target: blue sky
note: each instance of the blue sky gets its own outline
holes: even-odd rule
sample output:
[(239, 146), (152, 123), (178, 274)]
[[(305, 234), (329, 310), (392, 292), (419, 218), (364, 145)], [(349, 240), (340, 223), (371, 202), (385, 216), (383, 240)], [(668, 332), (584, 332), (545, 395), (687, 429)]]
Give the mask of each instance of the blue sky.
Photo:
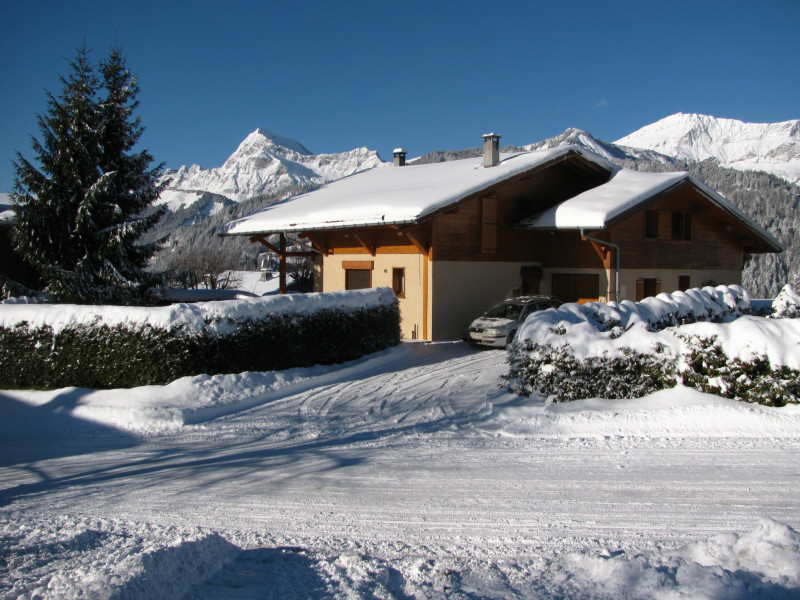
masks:
[(147, 129), (142, 140), (157, 160), (172, 168), (195, 162), (205, 168), (219, 166), (251, 130), (262, 127), (298, 140), (315, 153), (345, 151), (362, 145), (377, 150), (386, 161), (394, 147), (403, 146), (412, 154), (479, 145), (481, 134), (492, 131), (503, 134), (502, 144), (526, 144), (559, 134), (569, 127), (580, 127), (610, 142), (675, 112), (694, 112), (753, 122), (774, 122), (800, 118), (800, 1), (616, 1), (506, 2), (326, 1), (169, 1), (40, 1), (28, 3), (0, 0), (0, 192), (12, 188), (14, 150), (31, 159), (30, 135), (39, 136), (35, 116), (46, 108), (44, 90), (59, 93), (58, 75), (68, 73), (67, 61), (85, 38), (96, 61), (105, 56), (116, 35), (141, 86), (139, 115)]

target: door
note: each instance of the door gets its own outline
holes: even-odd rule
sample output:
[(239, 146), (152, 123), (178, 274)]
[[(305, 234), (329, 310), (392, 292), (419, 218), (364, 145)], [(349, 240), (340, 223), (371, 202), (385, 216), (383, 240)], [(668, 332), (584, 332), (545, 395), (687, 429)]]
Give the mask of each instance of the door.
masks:
[(554, 273), (552, 276), (552, 295), (564, 302), (577, 302), (582, 303), (599, 300), (599, 275), (595, 274), (564, 274)]

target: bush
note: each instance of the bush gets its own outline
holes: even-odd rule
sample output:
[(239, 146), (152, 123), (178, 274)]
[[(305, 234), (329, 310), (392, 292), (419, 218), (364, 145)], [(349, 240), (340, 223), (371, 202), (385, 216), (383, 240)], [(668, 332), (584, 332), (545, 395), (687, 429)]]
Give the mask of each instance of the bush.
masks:
[[(718, 286), (660, 295), (638, 302), (567, 304), (557, 309), (534, 313), (519, 330), (516, 343), (509, 348), (509, 371), (503, 378), (507, 389), (524, 397), (539, 391), (557, 402), (586, 398), (630, 398), (637, 397), (681, 384), (728, 398), (774, 406), (800, 402), (800, 372), (781, 365), (772, 365), (764, 355), (747, 358), (729, 358), (717, 340), (681, 335), (681, 325), (692, 323), (733, 321), (751, 312), (750, 299), (740, 286)], [(792, 317), (800, 314), (800, 299), (791, 286), (787, 286), (771, 305), (770, 318)], [(658, 333), (667, 329), (672, 331), (660, 338)]]
[(614, 399), (639, 397), (675, 385), (675, 372), (671, 362), (666, 362), (667, 357), (659, 347), (655, 356), (635, 352), (627, 348), (623, 349), (620, 356), (610, 356), (606, 353), (580, 360), (571, 351), (567, 345), (556, 347), (543, 346), (528, 341), (512, 346), (509, 357), (510, 371), (503, 378), (512, 392), (524, 396), (529, 396), (537, 390), (552, 398), (555, 403), (595, 397)]
[(396, 302), (352, 310), (324, 309), (309, 313), (289, 313), (271, 314), (259, 319), (249, 318), (233, 321), (235, 327), (224, 331), (187, 331), (185, 327), (158, 328), (145, 324), (84, 324), (69, 326), (55, 331), (49, 324), (32, 329), (24, 322), (11, 327), (0, 327), (0, 387), (24, 389), (52, 389), (69, 386), (103, 389), (167, 383), (183, 376), (273, 370), (317, 364), (331, 364), (346, 361), (395, 345), (400, 342), (399, 310)]
[[(618, 356), (601, 355), (578, 359), (568, 345), (554, 347), (535, 344), (528, 342), (512, 345), (509, 355), (510, 370), (503, 378), (509, 391), (527, 397), (538, 391), (547, 396), (555, 403), (587, 398), (601, 398), (612, 399), (641, 397), (659, 390), (675, 387), (679, 383), (703, 392), (741, 401), (779, 407), (791, 403), (800, 403), (800, 372), (785, 366), (774, 368), (766, 357), (756, 355), (749, 360), (728, 357), (716, 339), (683, 337), (686, 347), (680, 361), (660, 347), (655, 348), (655, 354), (645, 354), (623, 347)], [(682, 366), (676, 368), (676, 361)]]
[(746, 361), (739, 358), (729, 358), (717, 340), (706, 338), (684, 338), (690, 353), (685, 358), (686, 367), (681, 374), (681, 380), (684, 385), (712, 394), (732, 399), (778, 407), (791, 403), (800, 403), (800, 373), (785, 366), (774, 369), (767, 357), (755, 356)]

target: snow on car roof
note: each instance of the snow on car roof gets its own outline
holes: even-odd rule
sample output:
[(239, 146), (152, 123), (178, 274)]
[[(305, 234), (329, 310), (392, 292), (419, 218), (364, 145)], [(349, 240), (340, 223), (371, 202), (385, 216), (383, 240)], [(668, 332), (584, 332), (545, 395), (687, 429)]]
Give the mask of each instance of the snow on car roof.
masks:
[(409, 165), (401, 167), (381, 166), (340, 179), (316, 189), (275, 204), (226, 224), (220, 232), (226, 235), (250, 235), (262, 233), (370, 225), (412, 223), (471, 194), (479, 192), (512, 177), (574, 152), (610, 171), (615, 167), (605, 159), (580, 147), (568, 145), (517, 154), (501, 154), (501, 162), (493, 167), (483, 167), (483, 157), (420, 165)]

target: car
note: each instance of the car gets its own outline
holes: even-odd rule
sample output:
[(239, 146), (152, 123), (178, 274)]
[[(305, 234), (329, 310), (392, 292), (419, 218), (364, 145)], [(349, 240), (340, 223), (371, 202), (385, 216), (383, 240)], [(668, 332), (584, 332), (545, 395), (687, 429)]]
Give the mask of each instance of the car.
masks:
[(562, 302), (556, 298), (549, 296), (521, 296), (519, 297), (509, 298), (493, 306), (482, 315), (471, 323), (464, 334), (464, 340), (474, 344), (492, 347), (504, 348), (513, 341), (519, 327), (531, 313), (561, 306)]

